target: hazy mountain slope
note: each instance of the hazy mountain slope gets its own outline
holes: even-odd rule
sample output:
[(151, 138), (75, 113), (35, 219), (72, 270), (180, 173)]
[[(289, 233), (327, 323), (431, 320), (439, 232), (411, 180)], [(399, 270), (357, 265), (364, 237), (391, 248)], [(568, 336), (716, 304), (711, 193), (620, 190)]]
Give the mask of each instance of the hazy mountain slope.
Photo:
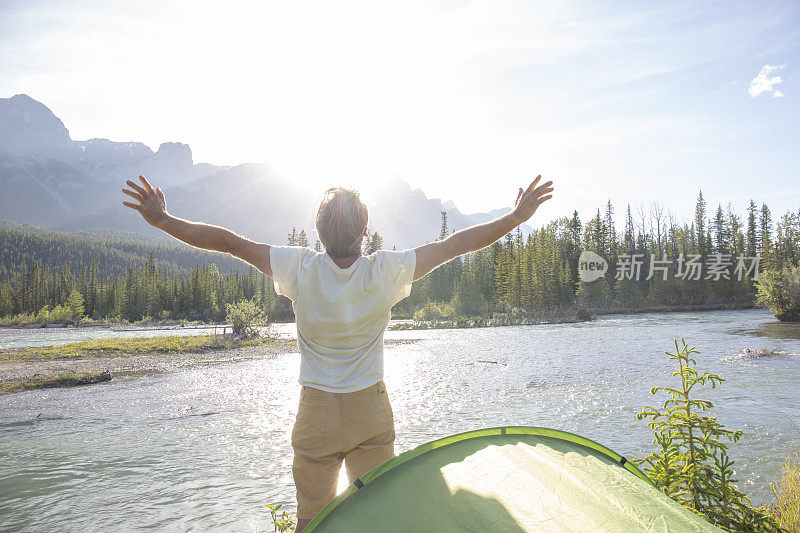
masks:
[(33, 226), (10, 222), (0, 222), (0, 279), (10, 279), (12, 273), (18, 273), (20, 264), (24, 262), (29, 271), (37, 261), (43, 268), (48, 268), (55, 274), (66, 262), (75, 272), (82, 263), (87, 267), (94, 257), (100, 273), (104, 276), (116, 276), (128, 268), (140, 268), (152, 252), (159, 268), (172, 273), (190, 270), (197, 264), (216, 264), (220, 272), (225, 273), (232, 271), (247, 272), (248, 265), (227, 255), (195, 249), (173, 239), (148, 239), (119, 232), (91, 232), (87, 234), (68, 233), (46, 230)]
[[(155, 152), (140, 142), (112, 142), (106, 139), (72, 140), (66, 127), (46, 106), (24, 95), (0, 100), (0, 205), (0, 219), (65, 230), (100, 228), (156, 234), (135, 213), (121, 205), (122, 197), (120, 190), (124, 180), (140, 173), (155, 177), (166, 193), (170, 210), (179, 216), (227, 226), (252, 238), (274, 243), (284, 243), (292, 226), (306, 229), (314, 243), (314, 214), (320, 191), (310, 190), (275, 175), (267, 164), (245, 164), (233, 167), (218, 167), (206, 164), (193, 164), (190, 147), (179, 143), (165, 143)], [(439, 235), (442, 210), (447, 211), (450, 229), (457, 229), (488, 220), (508, 210), (465, 215), (449, 201), (445, 207), (439, 199), (429, 198), (419, 189), (412, 189), (404, 180), (396, 179), (383, 185), (380, 191), (369, 199), (370, 230), (382, 233), (386, 247), (409, 247), (433, 240)]]
[(0, 99), (0, 185), (5, 193), (0, 196), (0, 218), (46, 226), (57, 227), (81, 219), (91, 220), (91, 216), (106, 209), (110, 202), (118, 200), (120, 185), (124, 178), (142, 172), (158, 174), (166, 184), (175, 185), (194, 179), (195, 173), (190, 147), (179, 143), (164, 143), (156, 153), (143, 144), (134, 142), (114, 142), (104, 139), (91, 139), (87, 141), (72, 141), (65, 126), (47, 107), (25, 95), (18, 95), (7, 99)]

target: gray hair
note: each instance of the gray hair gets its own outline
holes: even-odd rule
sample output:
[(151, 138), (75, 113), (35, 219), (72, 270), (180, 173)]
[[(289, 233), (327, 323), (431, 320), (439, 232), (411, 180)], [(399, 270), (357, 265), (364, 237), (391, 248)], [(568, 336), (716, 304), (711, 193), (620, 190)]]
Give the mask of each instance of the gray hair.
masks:
[(361, 250), (364, 233), (368, 220), (368, 212), (357, 191), (340, 187), (331, 187), (325, 191), (317, 212), (315, 224), (318, 235), (327, 253), (333, 257), (349, 257), (361, 254)]

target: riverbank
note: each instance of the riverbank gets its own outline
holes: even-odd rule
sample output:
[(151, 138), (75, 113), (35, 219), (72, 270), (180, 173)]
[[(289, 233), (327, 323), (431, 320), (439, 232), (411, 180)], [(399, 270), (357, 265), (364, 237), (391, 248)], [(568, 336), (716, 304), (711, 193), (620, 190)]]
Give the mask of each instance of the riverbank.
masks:
[(85, 318), (79, 321), (51, 322), (42, 323), (37, 321), (21, 323), (0, 319), (0, 327), (8, 329), (34, 330), (43, 329), (86, 328), (106, 329), (114, 331), (169, 330), (183, 330), (217, 328), (221, 330), (231, 328), (230, 324), (207, 323), (198, 321), (152, 321), (138, 322), (93, 320)]
[(36, 388), (78, 385), (107, 381), (118, 375), (133, 375), (167, 371), (186, 366), (201, 364), (209, 364), (267, 357), (276, 354), (297, 351), (294, 339), (268, 337), (238, 340), (229, 336), (197, 335), (119, 339), (102, 339), (52, 346), (0, 350), (0, 394)]
[[(493, 316), (444, 317), (425, 321), (415, 321), (407, 316), (400, 316), (390, 322), (388, 329), (393, 330), (438, 329), (451, 329), (524, 325), (560, 324), (585, 322), (602, 315), (612, 315), (658, 313), (697, 312), (719, 310), (741, 310), (758, 308), (751, 303), (677, 306), (653, 306), (638, 308), (613, 308), (591, 309), (574, 307), (538, 310), (533, 317), (517, 313), (497, 313)], [(206, 323), (195, 321), (178, 321), (114, 322), (85, 320), (76, 323), (18, 324), (0, 323), (0, 328), (7, 330), (41, 331), (54, 330), (90, 331), (97, 330), (120, 332), (142, 332), (207, 330), (225, 334), (231, 331), (231, 324)], [(267, 328), (268, 333), (274, 325), (279, 328), (294, 322), (272, 322)]]
[(520, 314), (498, 313), (491, 317), (482, 316), (474, 317), (457, 317), (422, 321), (406, 320), (399, 320), (389, 325), (388, 329), (396, 330), (454, 329), (530, 325), (563, 324), (587, 322), (599, 316), (606, 315), (695, 312), (726, 310), (744, 310), (757, 308), (752, 304), (717, 304), (711, 305), (677, 306), (656, 306), (631, 309), (627, 308), (586, 309), (578, 308), (545, 310), (539, 311), (532, 317)]
[(753, 303), (734, 303), (732, 304), (695, 305), (685, 306), (657, 306), (629, 309), (631, 308), (618, 308), (612, 309), (590, 310), (595, 315), (633, 314), (652, 313), (700, 312), (704, 311), (735, 310), (760, 309)]
[(112, 376), (110, 372), (106, 371), (98, 372), (68, 372), (49, 375), (41, 375), (37, 374), (26, 378), (8, 380), (0, 382), (0, 395), (10, 393), (34, 389), (67, 387), (99, 383), (112, 380)]

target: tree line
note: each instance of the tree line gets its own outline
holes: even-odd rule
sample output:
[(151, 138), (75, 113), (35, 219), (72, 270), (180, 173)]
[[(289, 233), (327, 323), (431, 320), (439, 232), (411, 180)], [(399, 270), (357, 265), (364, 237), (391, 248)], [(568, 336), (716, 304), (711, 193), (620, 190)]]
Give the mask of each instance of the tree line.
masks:
[[(752, 200), (744, 216), (720, 205), (709, 215), (706, 201), (700, 191), (692, 220), (680, 222), (659, 203), (633, 209), (628, 205), (622, 217), (622, 232), (618, 231), (614, 207), (610, 201), (590, 219), (582, 222), (577, 212), (550, 222), (524, 238), (519, 228), (489, 247), (442, 266), (413, 286), (411, 296), (395, 308), (401, 315), (430, 320), (450, 316), (491, 316), (498, 313), (535, 318), (559, 309), (570, 312), (582, 308), (595, 311), (728, 306), (748, 306), (754, 303), (756, 272), (780, 270), (787, 266), (797, 265), (800, 258), (800, 210), (783, 214), (776, 223), (767, 204), (757, 205)], [(579, 260), (583, 251), (592, 251), (608, 261), (608, 270), (598, 279), (586, 283), (579, 274)], [(726, 264), (728, 270), (708, 277), (706, 270), (691, 276), (685, 276), (688, 264), (710, 267)], [(630, 266), (632, 257), (637, 263), (640, 276), (632, 276), (621, 267)], [(448, 234), (446, 213), (442, 213), (441, 238)], [(757, 269), (736, 273), (737, 263), (743, 261), (747, 270), (754, 266), (754, 257)]]
[(247, 300), (258, 302), (260, 308), (269, 312), (276, 318), (286, 316), (286, 307), (278, 307), (278, 299), (268, 278), (251, 267), (245, 274), (234, 271), (222, 275), (214, 263), (203, 265), (197, 264), (188, 272), (169, 273), (167, 269), (158, 267), (153, 254), (138, 267), (130, 267), (115, 277), (101, 274), (96, 261), (93, 257), (88, 265), (81, 264), (77, 269), (65, 264), (54, 271), (37, 263), (28, 269), (24, 261), (11, 278), (0, 282), (0, 316), (17, 315), (23, 323), (38, 322), (37, 315), (46, 323), (50, 312), (79, 295), (84, 316), (94, 319), (124, 319), (130, 321), (176, 319), (211, 322), (225, 320), (226, 304)]
[[(491, 316), (498, 313), (533, 318), (545, 311), (581, 307), (597, 311), (671, 307), (678, 308), (753, 304), (755, 273), (797, 266), (800, 255), (800, 210), (783, 214), (775, 224), (767, 204), (758, 207), (753, 201), (743, 216), (719, 205), (710, 217), (701, 192), (691, 221), (679, 222), (658, 203), (632, 210), (629, 205), (622, 216), (622, 232), (617, 231), (614, 208), (610, 201), (584, 224), (577, 213), (551, 221), (524, 238), (519, 227), (489, 247), (446, 263), (413, 285), (410, 297), (395, 305), (394, 316), (425, 319), (452, 316)], [(3, 226), (0, 271), (0, 316), (26, 315), (29, 319), (44, 310), (53, 310), (80, 295), (85, 316), (95, 319), (121, 318), (130, 321), (154, 319), (224, 320), (226, 304), (250, 299), (273, 320), (292, 319), (290, 301), (276, 295), (269, 279), (261, 273), (218, 254), (205, 254), (201, 263), (194, 249), (175, 243), (183, 263), (194, 254), (195, 264), (188, 268), (177, 262), (172, 247), (144, 242), (134, 243), (132, 256), (119, 256), (120, 244), (96, 238), (29, 232), (24, 228)], [(607, 261), (607, 271), (596, 281), (584, 281), (580, 275), (580, 258), (583, 251), (592, 251)], [(726, 275), (685, 275), (691, 265), (719, 269), (722, 262), (728, 266)], [(287, 245), (311, 246), (305, 230), (294, 228), (287, 235)], [(383, 247), (383, 237), (376, 232), (364, 240), (364, 253), (369, 254)], [(736, 262), (759, 257), (758, 271), (736, 272)], [(437, 238), (446, 238), (451, 232), (444, 211)], [(138, 254), (150, 247), (151, 251), (141, 260)], [(220, 263), (230, 266), (224, 274), (219, 270)], [(323, 250), (318, 240), (312, 248)], [(63, 261), (54, 267), (54, 256)], [(156, 258), (158, 252), (172, 259)], [(11, 265), (9, 256), (20, 260)]]

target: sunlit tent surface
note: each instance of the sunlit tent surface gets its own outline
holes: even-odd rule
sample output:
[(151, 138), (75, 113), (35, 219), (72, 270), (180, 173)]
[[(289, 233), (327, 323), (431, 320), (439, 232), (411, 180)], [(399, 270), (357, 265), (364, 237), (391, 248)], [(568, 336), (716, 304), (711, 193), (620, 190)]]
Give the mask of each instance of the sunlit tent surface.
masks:
[(422, 445), (383, 464), (364, 475), (322, 510), (305, 531), (317, 533), (351, 531), (400, 532), (529, 532), (549, 531), (680, 532), (721, 531), (664, 495), (632, 464), (616, 453), (588, 439), (558, 430), (532, 427), (507, 427), (479, 430), (455, 435)]

